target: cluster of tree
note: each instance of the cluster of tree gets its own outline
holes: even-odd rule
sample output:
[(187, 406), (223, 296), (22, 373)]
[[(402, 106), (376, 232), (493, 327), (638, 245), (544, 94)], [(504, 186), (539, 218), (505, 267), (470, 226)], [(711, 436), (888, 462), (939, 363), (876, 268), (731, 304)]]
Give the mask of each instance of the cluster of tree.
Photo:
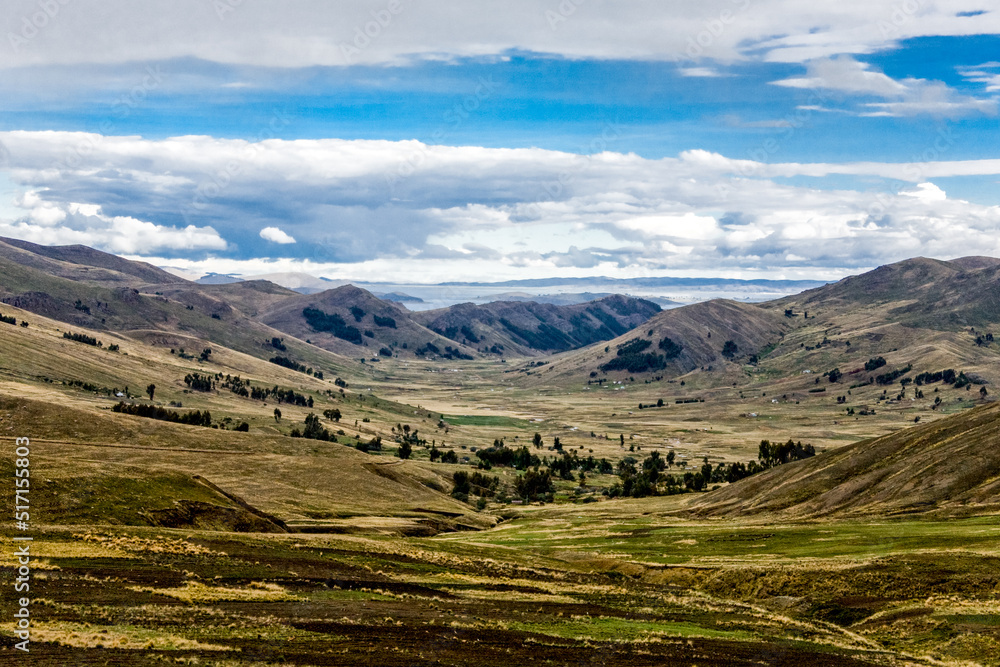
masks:
[(270, 362), (283, 367), (310, 375), (314, 376), (318, 379), (324, 379), (324, 374), (322, 371), (313, 369), (288, 358), (281, 356), (277, 356), (270, 359)]
[(721, 352), (724, 357), (731, 360), (738, 354), (739, 350), (738, 346), (735, 342), (731, 340), (727, 340), (724, 344)]
[(810, 444), (803, 445), (801, 441), (795, 442), (790, 438), (787, 442), (781, 443), (762, 440), (759, 446), (758, 460), (765, 469), (793, 461), (801, 460), (815, 456), (815, 448)]
[(79, 333), (63, 332), (63, 338), (93, 346), (102, 347), (103, 343), (94, 337), (84, 334)]
[(123, 392), (116, 387), (112, 388), (97, 385), (79, 380), (66, 380), (62, 383), (67, 386), (76, 387), (80, 388), (86, 391), (109, 396), (116, 396), (121, 393), (130, 398), (127, 386)]
[(209, 427), (213, 424), (209, 410), (202, 411), (198, 410), (183, 414), (157, 406), (141, 404), (130, 404), (123, 401), (112, 407), (113, 412), (183, 424)]
[(395, 436), (396, 442), (406, 446), (412, 451), (412, 445), (426, 446), (427, 442), (425, 439), (421, 439), (417, 429), (413, 429), (408, 425), (402, 425), (399, 424), (391, 429)]
[(375, 324), (380, 327), (396, 329), (397, 327), (396, 321), (391, 317), (385, 316), (381, 316), (377, 315), (373, 315), (373, 319)]
[(536, 469), (529, 469), (522, 475), (518, 476), (515, 485), (515, 493), (525, 501), (534, 501), (545, 498), (550, 498), (554, 492), (554, 486), (552, 481), (551, 474), (548, 470), (541, 471)]
[(308, 307), (303, 310), (303, 315), (310, 327), (314, 330), (320, 332), (328, 332), (338, 338), (357, 344), (362, 344), (362, 333), (355, 327), (349, 326), (339, 314), (333, 313), (329, 314), (315, 308)]
[(831, 383), (837, 382), (843, 377), (843, 373), (841, 372), (839, 368), (835, 368), (825, 374), (828, 378)]
[(187, 386), (193, 390), (205, 392), (209, 392), (213, 390), (215, 385), (212, 376), (204, 375), (204, 376), (197, 373), (185, 375), (184, 381)]
[(538, 467), (542, 461), (526, 447), (516, 448), (507, 447), (502, 439), (494, 441), (493, 446), (476, 451), (476, 455), (480, 460), (480, 466), (487, 469), (493, 466), (510, 467), (520, 470), (524, 470), (530, 467)]
[(337, 437), (321, 425), (319, 417), (311, 412), (305, 418), (304, 423), (305, 425), (303, 430), (293, 429), (290, 435), (294, 438), (303, 438), (331, 442), (337, 442)]
[(658, 347), (664, 352), (665, 359), (669, 361), (678, 357), (683, 352), (683, 346), (673, 341), (669, 337), (665, 337), (659, 341)]
[(381, 356), (392, 357), (393, 353), (392, 349), (385, 347), (381, 347), (379, 350), (379, 355)]
[(576, 347), (576, 343), (571, 337), (552, 325), (542, 322), (536, 332), (518, 326), (502, 316), (499, 321), (509, 332), (522, 340), (528, 346), (540, 350), (568, 350)]
[(271, 347), (280, 351), (287, 351), (287, 347), (283, 344), (283, 339), (276, 337), (272, 337), (270, 343)]
[(445, 450), (443, 453), (433, 444), (429, 452), (431, 462), (439, 460), (443, 463), (458, 464), (458, 457), (456, 452), (452, 450)]
[(483, 498), (495, 496), (498, 490), (500, 481), (498, 477), (487, 475), (477, 472), (470, 473), (463, 471), (456, 471), (453, 475), (453, 485), (452, 496), (463, 501), (467, 501), (469, 495), (475, 495)]
[(657, 371), (666, 367), (667, 358), (662, 354), (644, 351), (653, 344), (649, 339), (636, 338), (616, 346), (616, 356), (598, 368), (603, 372), (616, 371), (625, 371), (635, 373)]
[(872, 358), (867, 361), (864, 366), (865, 371), (869, 372), (879, 369), (887, 364), (886, 358), (880, 356), (878, 357)]
[(876, 384), (881, 385), (889, 385), (894, 383), (899, 378), (912, 370), (912, 364), (908, 364), (907, 366), (901, 369), (898, 369), (881, 374), (875, 377)]
[(648, 404), (638, 403), (638, 407), (640, 410), (648, 408), (658, 407), (663, 407), (664, 403), (663, 399), (659, 398), (655, 404)]
[(323, 412), (324, 417), (331, 420), (339, 423), (340, 419), (342, 418), (342, 414), (339, 409), (333, 408), (335, 409), (328, 409)]
[(639, 467), (635, 458), (628, 456), (619, 461), (617, 471), (620, 480), (607, 490), (608, 497), (642, 497), (652, 495), (671, 494), (702, 490), (712, 483), (735, 482), (778, 465), (815, 456), (814, 446), (789, 439), (786, 443), (772, 443), (766, 439), (760, 443), (758, 461), (726, 463), (721, 462), (714, 467), (705, 459), (700, 469), (696, 471), (687, 471), (680, 477), (665, 472), (674, 463), (674, 452), (670, 451), (665, 458), (655, 451), (648, 455)]
[(0, 313), (0, 323), (5, 323), (17, 326), (17, 321), (15, 317), (11, 316), (6, 316)]
[(614, 470), (613, 465), (604, 458), (598, 460), (591, 456), (581, 459), (576, 452), (563, 452), (561, 457), (555, 457), (551, 461), (543, 460), (553, 475), (557, 475), (562, 479), (571, 481), (574, 477), (574, 471), (578, 470), (583, 473), (596, 471), (602, 474), (612, 474)]
[(77, 299), (74, 305), (75, 309), (76, 309), (89, 315), (92, 313), (88, 305), (83, 304), (81, 300)]
[(365, 315), (365, 311), (356, 305), (353, 305), (348, 308), (356, 322), (360, 322)]
[(355, 448), (363, 452), (378, 451), (382, 451), (382, 440), (381, 436), (376, 436), (366, 442), (360, 440), (356, 443)]
[(992, 333), (988, 333), (984, 335), (978, 335), (975, 341), (976, 345), (981, 347), (988, 345), (994, 341), (994, 337)]

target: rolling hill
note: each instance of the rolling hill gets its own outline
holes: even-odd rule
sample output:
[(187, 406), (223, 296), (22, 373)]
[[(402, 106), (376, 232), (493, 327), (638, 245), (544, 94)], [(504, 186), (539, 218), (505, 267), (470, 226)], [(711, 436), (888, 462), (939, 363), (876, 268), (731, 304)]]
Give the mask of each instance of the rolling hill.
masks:
[[(554, 378), (562, 376), (623, 377), (642, 373), (654, 375), (679, 376), (704, 367), (723, 369), (727, 363), (736, 362), (743, 363), (769, 345), (776, 344), (791, 327), (784, 318), (758, 306), (725, 300), (713, 300), (657, 313), (635, 330), (607, 342), (556, 358), (547, 367), (544, 373)], [(735, 343), (735, 348), (726, 348), (726, 342)]]
[(442, 309), (414, 313), (413, 318), (437, 333), (462, 344), (485, 351), (496, 349), (513, 356), (531, 356), (580, 348), (598, 342), (606, 341), (621, 335), (644, 323), (660, 311), (660, 307), (650, 301), (617, 295), (613, 295), (592, 301), (563, 306), (529, 301), (498, 301), (480, 305), (466, 303)]
[(309, 295), (295, 295), (281, 300), (261, 314), (259, 319), (269, 326), (303, 340), (308, 340), (319, 347), (350, 357), (424, 356), (430, 358), (472, 358), (476, 350), (456, 342), (428, 329), (415, 320), (410, 312), (392, 302), (381, 300), (366, 290), (350, 285), (340, 287)]
[(691, 512), (700, 517), (729, 517), (767, 514), (797, 520), (824, 517), (896, 516), (919, 513), (940, 516), (995, 514), (1000, 508), (1000, 404), (992, 403), (921, 425), (826, 452), (806, 460), (783, 465), (700, 497), (690, 505)]

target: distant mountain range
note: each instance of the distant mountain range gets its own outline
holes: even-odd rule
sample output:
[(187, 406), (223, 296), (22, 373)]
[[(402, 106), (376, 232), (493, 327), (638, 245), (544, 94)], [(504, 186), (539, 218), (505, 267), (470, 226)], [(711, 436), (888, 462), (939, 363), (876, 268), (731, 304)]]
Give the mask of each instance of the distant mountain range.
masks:
[[(300, 274), (274, 274), (270, 277), (305, 286), (325, 284), (326, 290), (304, 294), (267, 280), (233, 280), (231, 276), (212, 275), (194, 283), (152, 266), (80, 246), (53, 247), (0, 238), (0, 301), (90, 330), (115, 330), (177, 346), (177, 335), (192, 336), (260, 356), (276, 356), (275, 349), (302, 357), (310, 354), (300, 346), (315, 346), (349, 359), (395, 356), (458, 359), (482, 356), (530, 356), (574, 349), (621, 335), (660, 311), (658, 304), (615, 294), (567, 305), (541, 304), (526, 300), (494, 302), (483, 307), (469, 303), (416, 314), (397, 304), (416, 298), (393, 292), (380, 298), (365, 289)], [(287, 343), (271, 344), (288, 337)]]
[(648, 300), (668, 309), (689, 302), (721, 297), (757, 301), (796, 293), (826, 284), (820, 281), (790, 280), (748, 280), (713, 278), (676, 278), (670, 277), (623, 279), (600, 277), (532, 279), (495, 282), (448, 282), (436, 284), (405, 284), (334, 280), (299, 272), (289, 272), (247, 276), (208, 274), (195, 281), (201, 284), (222, 284), (247, 280), (266, 280), (304, 294), (313, 294), (348, 283), (364, 288), (382, 298), (406, 304), (414, 310), (431, 309), (469, 302), (481, 304), (496, 301), (530, 301), (560, 305), (570, 305), (598, 299), (615, 294), (625, 294)]

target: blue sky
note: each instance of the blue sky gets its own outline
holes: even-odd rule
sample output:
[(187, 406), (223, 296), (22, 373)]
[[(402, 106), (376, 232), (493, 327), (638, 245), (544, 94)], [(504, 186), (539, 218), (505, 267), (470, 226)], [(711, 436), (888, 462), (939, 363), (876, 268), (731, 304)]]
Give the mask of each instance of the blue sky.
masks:
[(1000, 12), (985, 2), (858, 2), (824, 10), (788, 0), (715, 0), (703, 3), (601, 2), (593, 0), (482, 2), (476, 12), (429, 0), (364, 3), (200, 1), (130, 3), (76, 0), (43, 17), (39, 2), (12, 2), (0, 45), (0, 234), (51, 243), (81, 243), (194, 273), (304, 271), (328, 277), (425, 281), (583, 275), (700, 275), (831, 278), (915, 255), (998, 254), (1000, 148)]

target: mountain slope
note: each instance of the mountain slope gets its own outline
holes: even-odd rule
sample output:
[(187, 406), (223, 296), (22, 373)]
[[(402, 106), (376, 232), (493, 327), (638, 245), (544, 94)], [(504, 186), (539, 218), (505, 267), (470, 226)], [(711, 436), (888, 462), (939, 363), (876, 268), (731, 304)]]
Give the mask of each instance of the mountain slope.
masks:
[(873, 271), (846, 278), (836, 283), (770, 302), (768, 308), (785, 308), (822, 314), (838, 313), (865, 308), (872, 309), (883, 323), (894, 322), (908, 326), (945, 330), (969, 326), (980, 327), (1000, 323), (1000, 260), (986, 257), (968, 257), (950, 261), (916, 258), (879, 267)]
[(62, 246), (44, 246), (20, 240), (0, 237), (0, 256), (54, 275), (75, 280), (84, 280), (92, 282), (133, 284), (185, 282), (182, 279), (147, 263), (132, 261), (82, 245)]
[(639, 326), (661, 310), (659, 306), (652, 302), (619, 295), (612, 295), (595, 301), (564, 306), (530, 301), (500, 301), (479, 305), (467, 303), (436, 310), (414, 313), (413, 318), (432, 330), (457, 342), (486, 351), (496, 348), (506, 354), (529, 356), (578, 348), (617, 337)]
[(437, 357), (471, 357), (476, 351), (428, 329), (414, 319), (412, 313), (390, 302), (381, 300), (366, 290), (350, 285), (340, 287), (311, 295), (296, 295), (279, 301), (260, 315), (259, 319), (269, 326), (328, 350), (351, 357), (363, 356), (370, 357), (390, 351), (395, 355)]
[[(782, 317), (760, 306), (719, 299), (660, 312), (635, 330), (609, 341), (607, 345), (596, 345), (554, 360), (544, 372), (555, 377), (562, 375), (595, 375), (621, 377), (643, 373), (674, 376), (712, 365), (723, 366), (727, 360), (743, 362), (769, 344), (777, 343), (790, 326)], [(722, 354), (728, 340), (737, 346), (731, 358)]]
[(690, 505), (691, 511), (700, 516), (741, 516), (776, 512), (792, 518), (839, 517), (933, 513), (944, 515), (994, 513), (1000, 509), (1000, 403), (993, 403), (922, 425), (826, 452), (810, 459), (777, 467), (701, 497)]

